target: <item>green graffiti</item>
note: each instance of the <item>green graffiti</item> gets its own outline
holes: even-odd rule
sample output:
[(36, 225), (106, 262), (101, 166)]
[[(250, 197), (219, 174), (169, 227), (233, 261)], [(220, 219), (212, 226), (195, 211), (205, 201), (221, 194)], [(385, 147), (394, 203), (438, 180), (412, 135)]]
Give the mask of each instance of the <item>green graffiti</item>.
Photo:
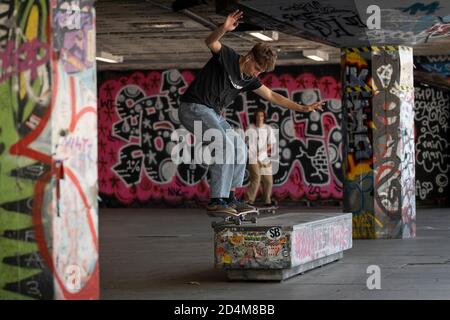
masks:
[[(49, 0), (11, 1), (2, 3), (2, 11), (9, 12), (8, 20), (13, 22), (10, 26), (7, 38), (2, 40), (0, 53), (3, 63), (0, 67), (0, 112), (1, 116), (0, 127), (0, 299), (47, 299), (53, 296), (52, 277), (39, 252), (33, 227), (32, 210), (32, 203), (35, 193), (36, 184), (50, 168), (28, 156), (12, 153), (10, 149), (33, 131), (49, 106), (48, 96), (50, 77), (50, 47), (47, 35), (49, 4)], [(45, 131), (33, 142), (39, 151), (48, 154), (50, 150), (50, 132)], [(12, 57), (12, 61), (7, 61)]]

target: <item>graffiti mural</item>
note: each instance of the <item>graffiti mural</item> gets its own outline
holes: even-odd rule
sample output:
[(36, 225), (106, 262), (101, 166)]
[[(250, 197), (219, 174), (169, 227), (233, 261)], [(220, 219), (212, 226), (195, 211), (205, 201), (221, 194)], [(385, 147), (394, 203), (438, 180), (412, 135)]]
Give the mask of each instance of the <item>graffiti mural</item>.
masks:
[[(0, 125), (0, 278), (0, 297), (15, 299), (52, 299), (54, 291), (51, 268), (44, 262), (45, 256), (40, 249), (39, 238), (34, 227), (35, 218), (34, 211), (37, 196), (42, 196), (43, 189), (39, 195), (35, 188), (42, 179), (48, 179), (51, 171), (50, 161), (45, 162), (50, 158), (50, 138), (48, 134), (39, 134), (48, 120), (50, 97), (49, 86), (51, 69), (50, 60), (50, 41), (45, 32), (47, 26), (46, 15), (49, 5), (47, 1), (30, 1), (31, 5), (18, 1), (9, 1), (0, 3), (3, 22), (9, 21), (10, 25), (2, 23), (2, 32), (0, 58), (0, 111), (2, 118)], [(34, 159), (30, 157), (17, 157), (11, 149), (25, 139), (34, 143), (35, 147), (41, 150)], [(50, 228), (49, 224), (43, 224), (42, 228)], [(18, 11), (22, 12), (22, 17), (17, 15)], [(37, 52), (42, 53), (38, 57)]]
[[(412, 11), (408, 12), (381, 8), (381, 23), (384, 27), (380, 30), (374, 29), (366, 31), (366, 36), (360, 38), (360, 40), (368, 39), (372, 44), (410, 44), (425, 43), (436, 40), (443, 37), (447, 37), (450, 32), (450, 17), (448, 14), (448, 8), (443, 7), (444, 3), (440, 2), (443, 4), (439, 7), (439, 12), (431, 13), (424, 11)], [(411, 21), (411, 15), (415, 17)], [(415, 14), (410, 13), (415, 12)]]
[[(339, 1), (327, 0), (306, 0), (302, 1), (286, 0), (278, 0), (275, 6), (271, 0), (248, 0), (239, 2), (221, 1), (223, 7), (230, 11), (238, 8), (246, 14), (246, 21), (267, 30), (277, 30), (285, 33), (304, 37), (311, 40), (324, 42), (339, 47), (359, 47), (388, 44), (395, 45), (409, 45), (429, 42), (450, 35), (450, 5), (448, 1), (436, 1), (422, 2), (414, 0), (403, 0), (399, 2), (378, 1), (378, 3), (371, 0), (343, 0)], [(367, 11), (373, 5), (378, 5), (380, 26), (376, 28), (371, 27), (371, 19), (373, 11)]]
[(448, 175), (450, 167), (450, 144), (448, 138), (450, 114), (450, 92), (447, 90), (416, 84), (415, 89), (415, 105), (414, 109), (415, 113), (416, 151), (416, 193), (418, 202), (447, 202), (449, 191)]
[[(0, 127), (0, 247), (0, 298), (13, 299), (98, 299), (97, 193), (96, 138), (96, 93), (96, 72), (94, 63), (89, 69), (69, 75), (60, 56), (61, 50), (50, 45), (59, 34), (59, 28), (52, 24), (50, 17), (57, 12), (62, 12), (69, 1), (54, 1), (34, 0), (1, 2), (0, 18), (4, 19), (6, 13), (9, 25), (7, 41), (2, 40), (1, 60), (0, 105), (2, 120)], [(93, 19), (95, 15), (92, 1), (85, 1), (79, 8)], [(91, 40), (87, 46), (90, 54), (94, 57), (96, 43)], [(71, 1), (72, 5), (80, 3), (76, 1)]]
[[(167, 70), (161, 71), (116, 73), (106, 72), (100, 75), (99, 88), (99, 192), (110, 206), (126, 205), (136, 201), (142, 203), (150, 201), (179, 205), (187, 200), (201, 202), (207, 201), (209, 194), (207, 168), (202, 165), (182, 164), (176, 167), (171, 160), (170, 154), (175, 144), (170, 137), (172, 131), (180, 127), (178, 116), (178, 98), (195, 76), (195, 70)], [(342, 199), (342, 153), (340, 84), (338, 80), (339, 66), (332, 66), (325, 71), (312, 67), (298, 69), (278, 67), (276, 73), (269, 73), (262, 78), (263, 83), (274, 90), (303, 104), (308, 104), (321, 99), (328, 101), (324, 112), (307, 114), (296, 113), (263, 100), (252, 92), (241, 94), (227, 110), (224, 115), (234, 127), (246, 130), (256, 109), (263, 108), (268, 112), (267, 122), (279, 130), (280, 146), (280, 168), (274, 177), (274, 197), (279, 200), (288, 199)], [(241, 196), (245, 191), (244, 187), (236, 192)]]
[(290, 3), (286, 5), (280, 5), (279, 10), (283, 21), (300, 25), (304, 29), (321, 37), (340, 39), (343, 37), (353, 37), (361, 33), (362, 28), (365, 28), (365, 24), (361, 19), (357, 11), (350, 6), (337, 7), (329, 3), (321, 3), (318, 1), (310, 1), (302, 3)]
[(419, 70), (423, 70), (428, 72), (440, 74), (450, 80), (450, 55), (441, 55), (439, 56), (419, 56), (415, 58), (415, 65)]

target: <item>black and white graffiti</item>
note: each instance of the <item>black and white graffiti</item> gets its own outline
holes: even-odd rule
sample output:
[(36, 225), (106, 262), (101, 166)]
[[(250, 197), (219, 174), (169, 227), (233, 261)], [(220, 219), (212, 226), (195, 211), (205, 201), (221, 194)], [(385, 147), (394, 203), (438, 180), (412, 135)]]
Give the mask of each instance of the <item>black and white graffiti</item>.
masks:
[(206, 174), (205, 167), (198, 165), (183, 165), (176, 167), (171, 158), (171, 152), (176, 143), (171, 140), (171, 133), (180, 126), (178, 115), (178, 107), (179, 89), (185, 87), (186, 83), (177, 70), (169, 70), (162, 73), (161, 94), (146, 97), (145, 91), (137, 85), (128, 85), (122, 88), (116, 98), (116, 109), (121, 120), (113, 124), (113, 136), (117, 137), (130, 143), (123, 146), (120, 152), (120, 160), (112, 169), (129, 185), (140, 183), (143, 169), (152, 182), (161, 184), (170, 182), (174, 175), (178, 173), (180, 178), (186, 183), (194, 184), (201, 180)]
[(450, 114), (450, 91), (428, 86), (421, 84), (416, 84), (415, 89), (415, 115), (416, 137), (416, 191), (419, 200), (441, 199), (447, 197), (449, 192), (448, 177), (450, 166), (450, 143), (448, 139)]

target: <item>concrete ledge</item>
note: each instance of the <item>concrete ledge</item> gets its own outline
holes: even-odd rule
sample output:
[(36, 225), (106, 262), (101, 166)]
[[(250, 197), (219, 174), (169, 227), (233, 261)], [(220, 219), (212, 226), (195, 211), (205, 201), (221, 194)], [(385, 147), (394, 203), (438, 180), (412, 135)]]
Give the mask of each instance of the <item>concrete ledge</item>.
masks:
[(282, 215), (262, 219), (256, 224), (249, 224), (238, 226), (223, 226), (215, 229), (215, 267), (226, 270), (231, 280), (283, 280), (295, 275), (342, 258), (343, 251), (352, 247), (352, 213), (290, 212)]

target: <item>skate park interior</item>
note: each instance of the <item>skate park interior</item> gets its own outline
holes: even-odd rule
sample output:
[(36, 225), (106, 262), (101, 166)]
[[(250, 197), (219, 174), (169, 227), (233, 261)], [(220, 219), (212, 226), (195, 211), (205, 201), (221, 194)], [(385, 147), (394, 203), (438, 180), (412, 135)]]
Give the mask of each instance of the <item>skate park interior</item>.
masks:
[[(0, 94), (2, 98), (0, 132), (0, 299), (289, 299), (450, 299), (449, 121), (450, 117), (450, 5), (444, 1), (396, 1), (395, 7), (388, 1), (296, 1), (244, 1), (98, 0), (80, 0), (81, 11), (64, 0), (23, 2), (10, 0), (0, 3), (1, 35)], [(309, 104), (322, 99), (327, 101), (323, 112), (302, 114), (270, 104), (251, 92), (242, 93), (227, 110), (226, 119), (236, 128), (246, 130), (257, 107), (266, 109), (268, 123), (279, 129), (280, 166), (274, 177), (273, 198), (280, 204), (276, 214), (261, 214), (256, 224), (246, 223), (226, 239), (235, 251), (227, 253), (229, 247), (221, 246), (224, 235), (210, 226), (213, 219), (204, 213), (209, 194), (207, 170), (203, 165), (175, 165), (171, 159), (171, 133), (180, 127), (178, 111), (179, 98), (211, 55), (203, 40), (225, 19), (226, 12), (238, 8), (244, 12), (244, 21), (236, 31), (223, 37), (222, 42), (243, 55), (259, 40), (249, 33), (258, 31), (270, 37), (279, 57), (274, 71), (260, 75), (262, 83), (273, 90), (300, 103)], [(348, 214), (345, 226), (330, 222), (310, 238), (297, 241), (291, 254), (302, 252), (301, 245), (308, 242), (319, 264), (293, 270), (283, 281), (260, 279), (261, 273), (233, 273), (223, 267), (235, 260), (253, 271), (262, 260), (244, 244), (263, 226), (287, 225), (294, 231), (318, 217), (323, 221)], [(387, 24), (380, 29), (366, 29), (367, 8), (371, 3), (387, 9)], [(255, 246), (271, 262), (283, 262), (283, 245), (269, 241)], [(8, 69), (16, 38), (23, 42), (22, 51), (35, 62)], [(372, 289), (368, 284), (370, 266), (377, 266), (381, 273), (381, 288)], [(326, 56), (325, 61), (315, 61), (305, 56), (308, 50)], [(108, 64), (94, 57), (120, 58), (121, 62)], [(249, 176), (237, 191), (238, 197), (244, 196)], [(315, 243), (333, 241), (320, 252)], [(78, 275), (75, 288), (66, 279)], [(340, 257), (328, 249), (338, 247)], [(11, 31), (20, 28), (22, 37)]]

